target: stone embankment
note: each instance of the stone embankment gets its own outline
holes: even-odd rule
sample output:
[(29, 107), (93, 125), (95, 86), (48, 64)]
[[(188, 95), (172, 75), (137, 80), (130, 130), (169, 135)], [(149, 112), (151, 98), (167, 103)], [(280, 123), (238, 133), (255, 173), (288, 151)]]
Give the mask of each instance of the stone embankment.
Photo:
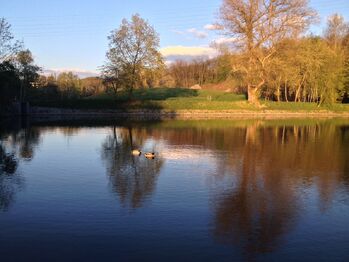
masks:
[(150, 110), (146, 109), (142, 110), (88, 110), (66, 109), (54, 108), (32, 107), (30, 111), (30, 116), (39, 116), (43, 117), (56, 116), (67, 117), (72, 116), (79, 117), (96, 117), (100, 116), (113, 117), (134, 117), (139, 118), (162, 119), (207, 119), (252, 118), (309, 118), (322, 118), (349, 117), (349, 112), (334, 112), (325, 110), (313, 111), (297, 111), (265, 110), (251, 111), (253, 110), (178, 110), (174, 111), (168, 110)]

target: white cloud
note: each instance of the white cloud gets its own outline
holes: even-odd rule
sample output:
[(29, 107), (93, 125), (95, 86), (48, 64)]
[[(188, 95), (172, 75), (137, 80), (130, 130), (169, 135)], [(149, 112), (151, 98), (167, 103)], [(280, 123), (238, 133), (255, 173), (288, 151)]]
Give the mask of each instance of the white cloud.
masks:
[(209, 47), (201, 46), (170, 46), (168, 47), (162, 48), (160, 51), (165, 58), (168, 63), (171, 63), (172, 61), (179, 60), (184, 60), (188, 61), (192, 60), (196, 58), (213, 58), (217, 56), (218, 54), (217, 50), (213, 48)]
[(213, 44), (220, 45), (224, 45), (231, 44), (236, 42), (236, 38), (230, 37), (232, 38), (227, 38), (224, 37), (216, 39), (213, 41)]
[(170, 31), (176, 34), (181, 35), (185, 34), (185, 32), (178, 30), (172, 30)]
[(204, 29), (207, 30), (213, 31), (214, 30), (218, 30), (222, 28), (218, 25), (212, 24), (208, 24), (204, 26)]
[(79, 68), (51, 68), (49, 69), (45, 69), (43, 70), (43, 74), (47, 76), (47, 75), (58, 74), (65, 72), (71, 72), (77, 75), (81, 78), (98, 76), (99, 74), (99, 72), (90, 70), (87, 70)]
[(179, 35), (190, 35), (196, 38), (203, 39), (208, 37), (208, 33), (204, 31), (201, 31), (195, 28), (191, 28), (184, 31), (178, 30), (171, 30), (171, 32), (172, 32)]
[(198, 30), (195, 28), (190, 28), (192, 29), (188, 29), (187, 32), (191, 34), (195, 37), (198, 38), (203, 39), (209, 36), (208, 35), (206, 32)]
[(166, 56), (176, 55), (195, 56), (208, 56), (212, 57), (216, 55), (216, 51), (215, 49), (210, 47), (192, 46), (168, 46), (170, 47), (165, 47), (160, 50), (163, 56), (168, 57)]

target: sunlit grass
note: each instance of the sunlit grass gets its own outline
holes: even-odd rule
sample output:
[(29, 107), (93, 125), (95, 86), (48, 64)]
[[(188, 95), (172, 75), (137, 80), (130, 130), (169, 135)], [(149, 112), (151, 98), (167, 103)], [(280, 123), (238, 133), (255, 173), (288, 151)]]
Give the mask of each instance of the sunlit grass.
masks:
[(349, 105), (339, 104), (319, 106), (315, 103), (274, 102), (268, 101), (262, 101), (260, 107), (249, 104), (246, 99), (245, 95), (229, 93), (213, 90), (193, 90), (181, 88), (155, 88), (153, 89), (139, 89), (134, 91), (131, 103), (127, 93), (121, 91), (118, 95), (108, 94), (103, 94), (96, 96), (82, 99), (53, 101), (43, 101), (36, 103), (36, 105), (52, 107), (86, 109), (122, 109), (126, 110), (135, 109), (146, 109), (181, 110), (233, 110), (264, 111), (268, 110), (298, 112), (310, 112), (329, 111), (342, 112), (349, 111)]

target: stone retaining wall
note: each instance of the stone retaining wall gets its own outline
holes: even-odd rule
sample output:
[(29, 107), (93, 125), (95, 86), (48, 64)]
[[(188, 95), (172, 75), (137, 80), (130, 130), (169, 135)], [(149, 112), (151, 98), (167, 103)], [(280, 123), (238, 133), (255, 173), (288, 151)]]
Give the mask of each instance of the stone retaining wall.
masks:
[(299, 111), (295, 112), (270, 110), (255, 111), (247, 110), (223, 110), (219, 111), (215, 110), (179, 110), (175, 111), (165, 110), (127, 110), (129, 111), (121, 110), (88, 110), (66, 109), (55, 108), (33, 107), (32, 106), (30, 114), (32, 116), (58, 116), (65, 117), (63, 116), (97, 117), (101, 116), (110, 117), (129, 117), (159, 119), (167, 118), (172, 119), (197, 119), (240, 118), (302, 118), (306, 117), (313, 118), (325, 118), (342, 117), (349, 118), (349, 112), (333, 112), (324, 110), (318, 111)]

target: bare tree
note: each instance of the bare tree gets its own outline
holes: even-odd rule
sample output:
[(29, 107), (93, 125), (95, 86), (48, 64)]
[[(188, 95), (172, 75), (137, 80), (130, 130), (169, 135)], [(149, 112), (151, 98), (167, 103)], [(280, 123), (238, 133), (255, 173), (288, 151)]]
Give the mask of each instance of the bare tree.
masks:
[(225, 34), (235, 38), (235, 47), (242, 52), (241, 59), (234, 69), (234, 71), (242, 71), (245, 75), (249, 103), (259, 104), (258, 93), (266, 81), (265, 71), (272, 57), (277, 51), (276, 44), (284, 39), (296, 37), (303, 33), (316, 18), (316, 12), (308, 6), (308, 0), (224, 0), (220, 10), (220, 20), (219, 27)]
[(349, 34), (349, 23), (346, 23), (343, 16), (338, 14), (332, 14), (328, 19), (327, 23), (327, 27), (324, 33), (326, 39), (330, 45), (330, 46), (336, 50), (342, 46), (344, 42), (346, 35)]
[(14, 37), (11, 31), (11, 26), (4, 18), (0, 18), (0, 63), (7, 61), (15, 57), (16, 53), (22, 48), (22, 43), (18, 41), (14, 41)]
[(142, 74), (144, 70), (156, 70), (163, 65), (163, 60), (159, 50), (159, 36), (151, 25), (137, 14), (132, 16), (131, 21), (124, 19), (121, 25), (118, 29), (113, 31), (109, 37), (109, 50), (107, 53), (107, 62), (103, 68), (104, 70), (104, 75), (118, 79), (118, 83), (128, 90), (131, 96), (133, 90), (141, 81)]

